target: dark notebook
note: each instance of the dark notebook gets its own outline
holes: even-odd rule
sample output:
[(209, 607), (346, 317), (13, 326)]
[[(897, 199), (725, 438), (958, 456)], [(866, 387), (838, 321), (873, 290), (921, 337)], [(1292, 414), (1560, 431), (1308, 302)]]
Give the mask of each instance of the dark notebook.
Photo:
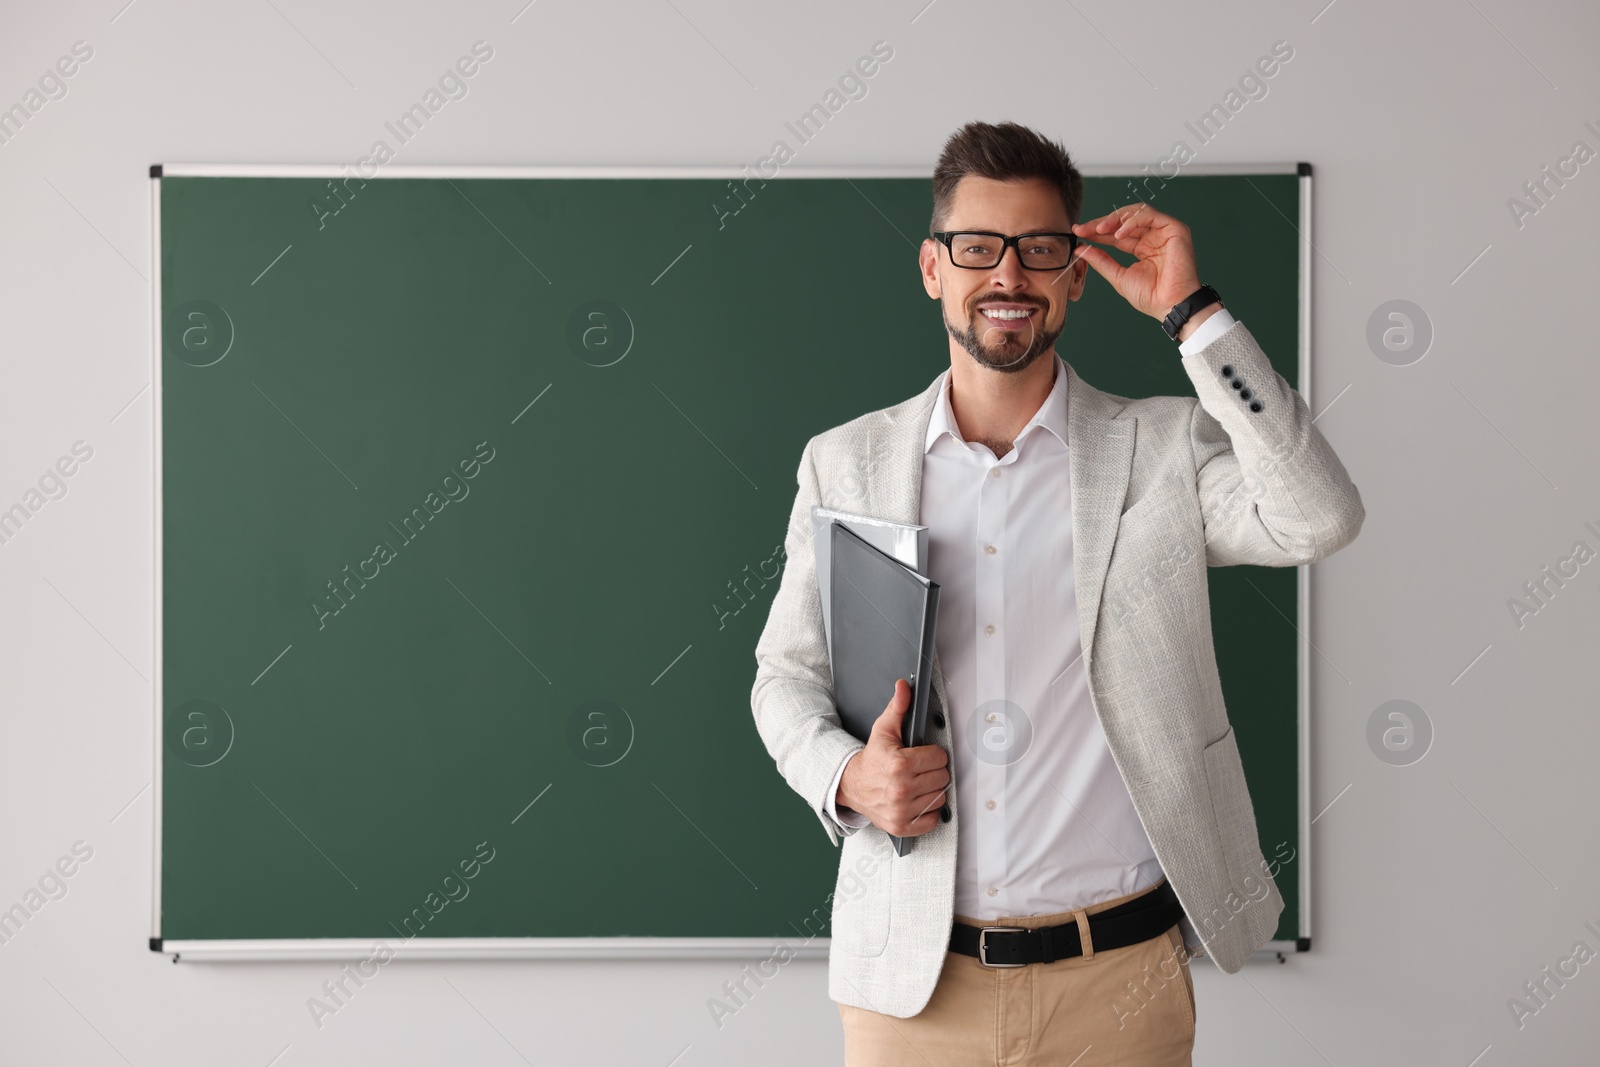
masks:
[[(925, 744), (939, 586), (863, 540), (842, 523), (832, 523), (830, 615), (833, 637), (831, 666), (836, 706), (843, 726), (860, 741), (866, 741), (873, 726), (892, 699), (897, 678), (905, 678), (912, 688), (912, 703), (903, 720), (902, 744), (910, 748)], [(898, 856), (906, 854), (915, 839), (890, 836)]]

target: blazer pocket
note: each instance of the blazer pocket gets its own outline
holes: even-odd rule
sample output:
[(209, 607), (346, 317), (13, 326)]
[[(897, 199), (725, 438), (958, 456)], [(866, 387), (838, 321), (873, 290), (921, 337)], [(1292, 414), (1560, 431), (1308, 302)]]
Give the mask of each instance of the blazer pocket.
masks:
[(1253, 810), (1233, 728), (1230, 724), (1226, 733), (1203, 750), (1202, 756), (1212, 808), (1228, 878), (1228, 888), (1247, 897), (1244, 877), (1255, 869), (1254, 857), (1260, 848)]
[(856, 956), (876, 956), (882, 954), (888, 942), (893, 894), (894, 854), (888, 835), (875, 827), (866, 827), (844, 839), (840, 864), (832, 899), (831, 944), (842, 952)]
[(1156, 509), (1173, 505), (1177, 502), (1171, 494), (1163, 491), (1163, 487), (1158, 485), (1151, 487), (1137, 500), (1121, 513), (1121, 520), (1139, 519)]

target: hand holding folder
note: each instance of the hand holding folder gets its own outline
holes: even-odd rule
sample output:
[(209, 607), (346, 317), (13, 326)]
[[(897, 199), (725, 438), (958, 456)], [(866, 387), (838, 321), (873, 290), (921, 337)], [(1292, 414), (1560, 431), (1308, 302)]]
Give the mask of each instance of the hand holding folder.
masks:
[[(848, 761), (839, 790), (844, 793), (848, 782), (854, 806), (865, 803), (862, 798), (873, 798), (874, 821), (882, 825), (905, 830), (905, 836), (890, 839), (906, 843), (938, 826), (950, 779), (948, 752), (939, 744), (926, 744), (908, 748), (903, 744), (902, 729), (911, 706), (912, 690), (905, 680), (896, 680), (891, 701), (876, 721), (863, 749)], [(902, 782), (910, 786), (905, 799), (896, 799), (895, 788)]]
[[(869, 745), (879, 718), (887, 713), (881, 703), (888, 692), (898, 695), (897, 678), (908, 681), (911, 705), (904, 711), (900, 741), (906, 749), (925, 745), (939, 585), (873, 546), (840, 521), (830, 523), (829, 604), (831, 639), (829, 649), (836, 705), (843, 727)], [(897, 854), (904, 855), (915, 838), (890, 835)], [(912, 777), (928, 773), (926, 769), (910, 764), (899, 767), (900, 774)]]

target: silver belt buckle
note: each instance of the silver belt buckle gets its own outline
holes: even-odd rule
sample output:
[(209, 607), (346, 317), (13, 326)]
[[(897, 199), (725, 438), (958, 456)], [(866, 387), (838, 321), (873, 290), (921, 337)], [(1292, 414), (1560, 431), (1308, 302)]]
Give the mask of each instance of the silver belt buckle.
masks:
[(983, 965), (997, 968), (1008, 967), (1021, 967), (1027, 965), (1023, 962), (1007, 963), (991, 963), (987, 958), (987, 947), (986, 937), (989, 932), (996, 931), (1025, 931), (1027, 927), (1013, 926), (986, 926), (981, 928), (978, 943), (978, 953), (980, 961)]

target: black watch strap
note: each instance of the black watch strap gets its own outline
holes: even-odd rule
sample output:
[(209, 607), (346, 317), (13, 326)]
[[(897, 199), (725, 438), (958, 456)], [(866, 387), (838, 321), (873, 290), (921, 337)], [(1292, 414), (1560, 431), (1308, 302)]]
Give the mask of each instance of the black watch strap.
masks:
[(1213, 303), (1221, 304), (1221, 298), (1214, 288), (1208, 285), (1204, 285), (1184, 300), (1172, 307), (1162, 324), (1169, 338), (1177, 341), (1177, 336), (1183, 325), (1197, 312)]

